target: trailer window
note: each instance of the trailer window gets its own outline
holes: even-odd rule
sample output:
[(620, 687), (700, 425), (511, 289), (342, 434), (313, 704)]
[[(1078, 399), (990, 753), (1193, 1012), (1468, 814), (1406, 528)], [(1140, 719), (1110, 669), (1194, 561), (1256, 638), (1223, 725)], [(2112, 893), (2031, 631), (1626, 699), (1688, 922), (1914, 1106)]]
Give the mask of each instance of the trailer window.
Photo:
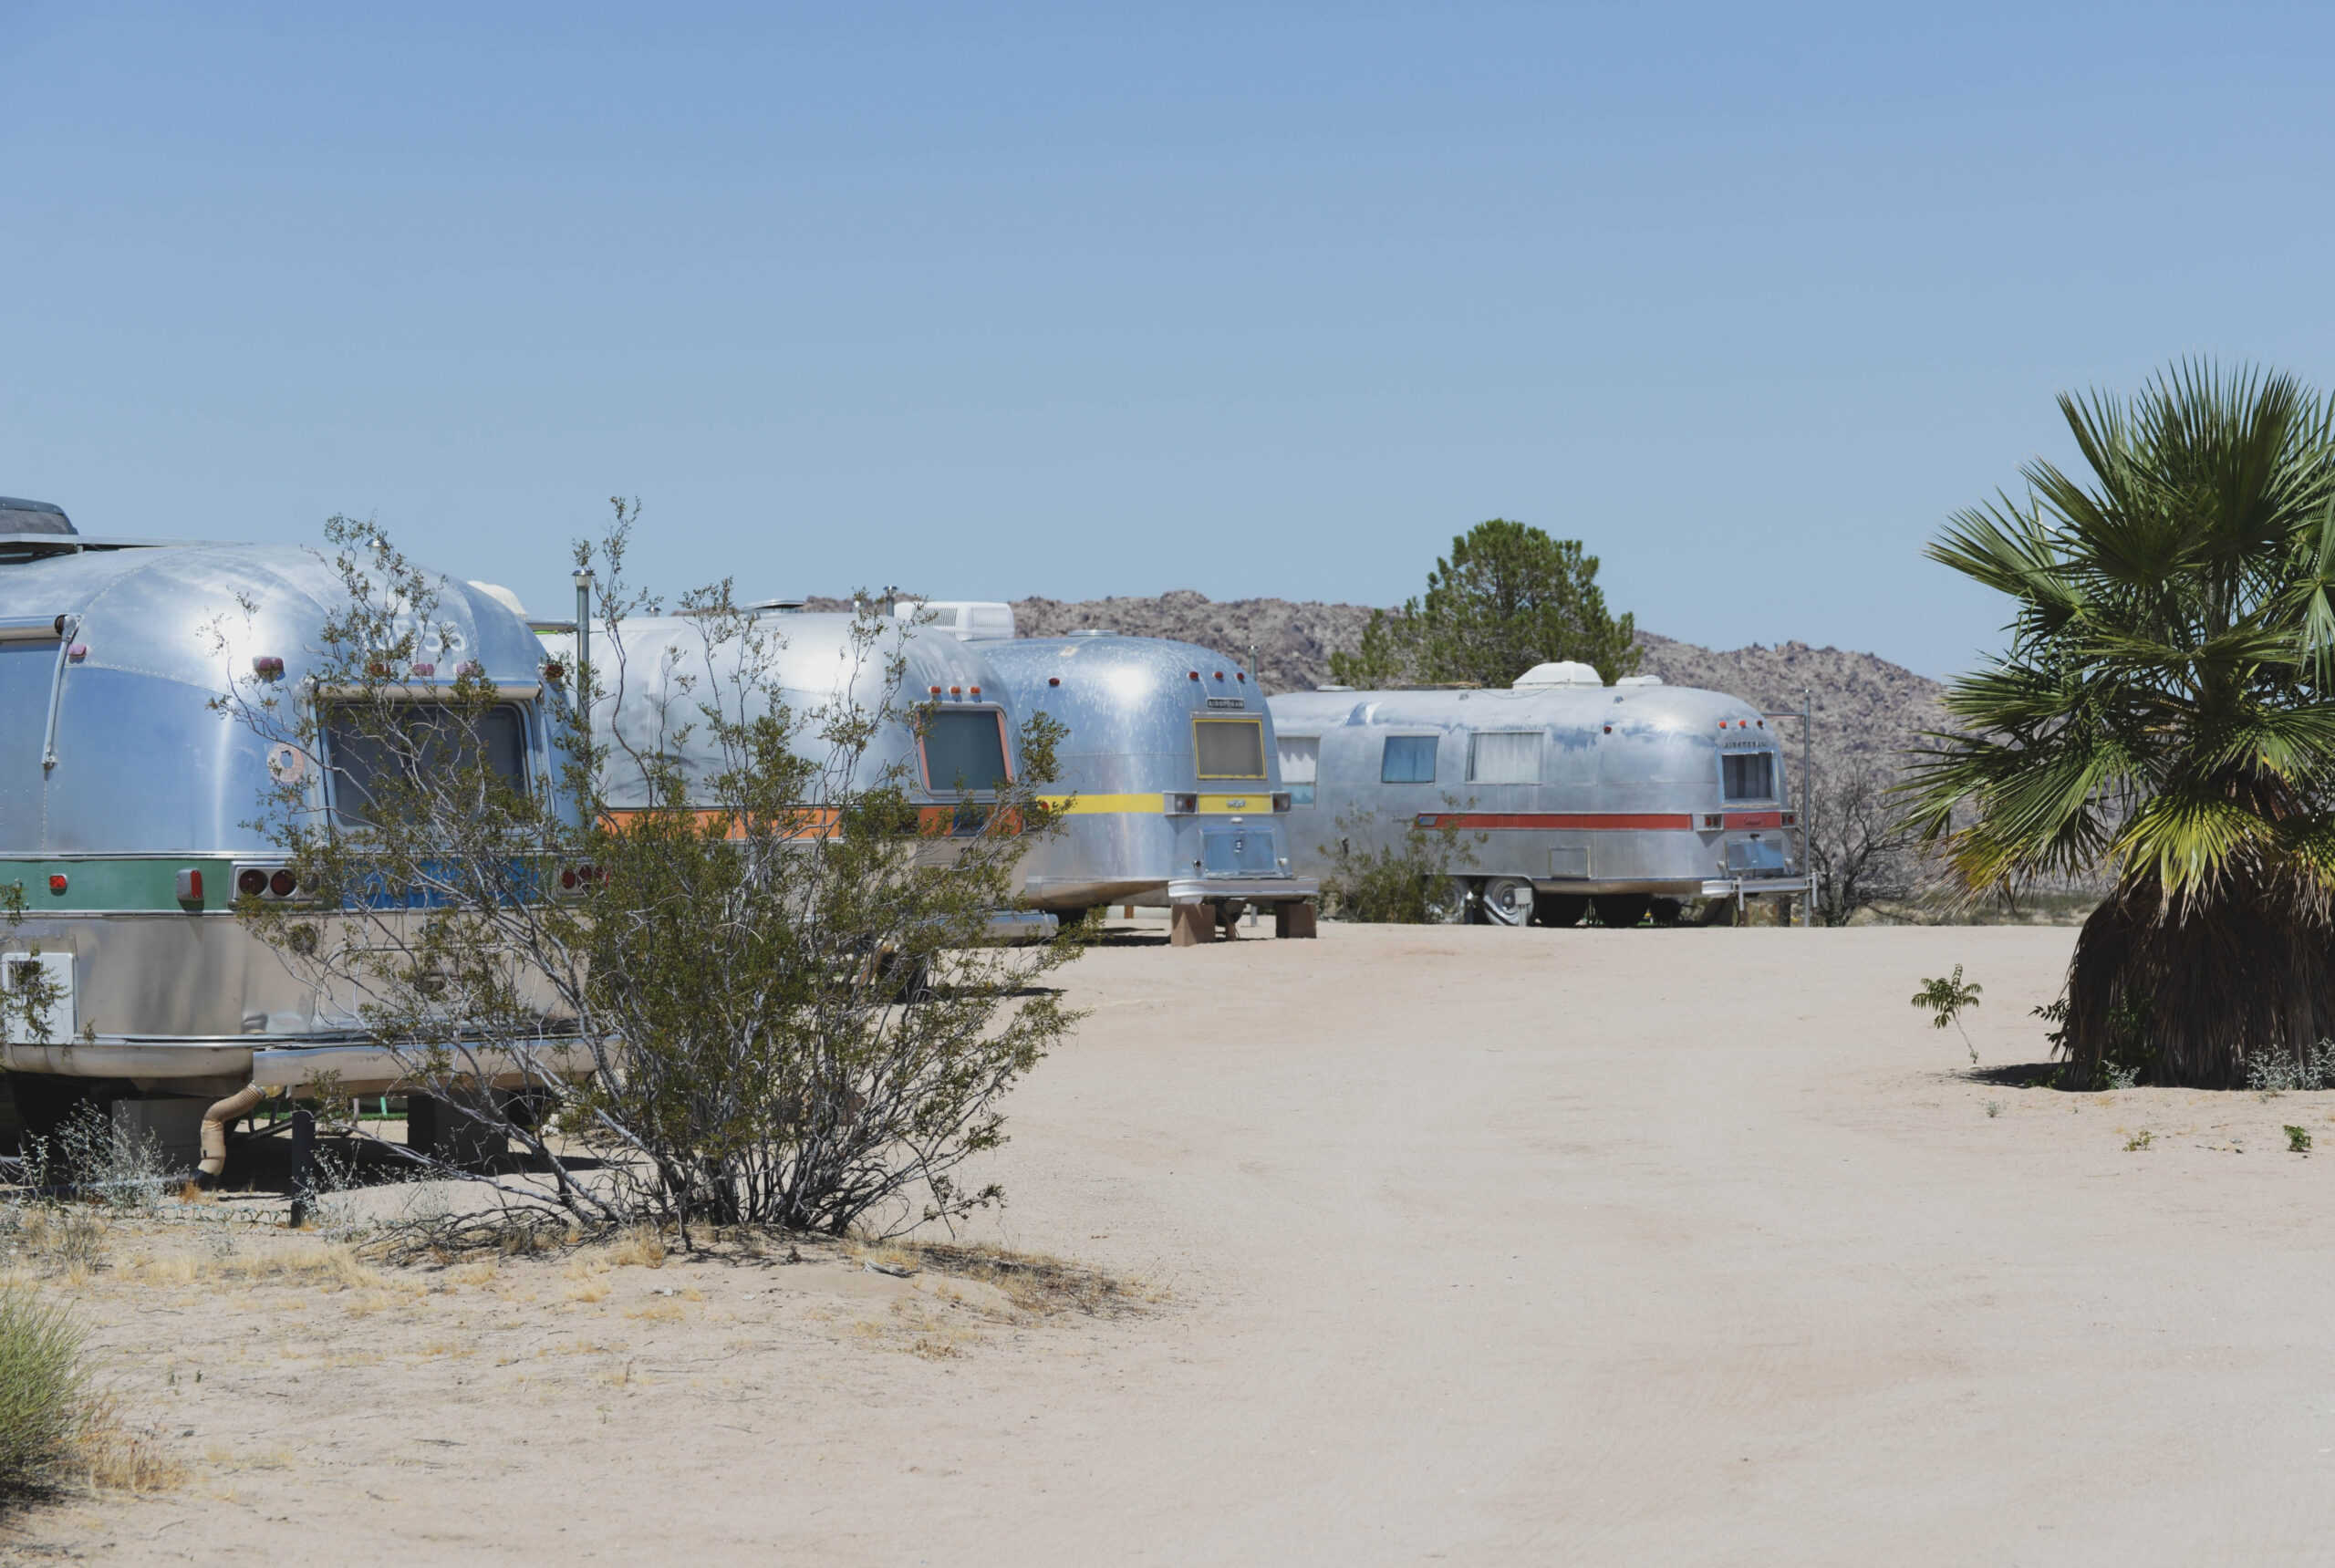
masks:
[(1538, 784), (1541, 777), (1541, 732), (1480, 732), (1470, 736), (1468, 782), (1489, 784)]
[(995, 710), (936, 709), (926, 715), (920, 744), (928, 792), (996, 792), (1011, 782), (1002, 712)]
[(1290, 795), (1293, 807), (1310, 807), (1314, 804), (1320, 740), (1313, 736), (1293, 736), (1277, 734), (1277, 757), (1282, 784)]
[(1265, 779), (1262, 720), (1253, 719), (1195, 719), (1194, 725), (1198, 777), (1204, 779)]
[(1382, 782), (1389, 784), (1432, 784), (1436, 778), (1437, 737), (1430, 735), (1417, 736), (1391, 736), (1386, 738), (1382, 758)]
[(435, 701), (376, 706), (339, 704), (327, 706), (323, 717), (324, 738), (330, 761), (332, 808), (335, 822), (347, 826), (370, 826), (386, 798), (483, 765), (494, 778), (516, 790), (526, 787), (524, 722), (517, 707), (498, 704), (474, 715)]
[(1769, 752), (1726, 753), (1722, 755), (1724, 796), (1727, 801), (1765, 801), (1776, 798), (1774, 756)]

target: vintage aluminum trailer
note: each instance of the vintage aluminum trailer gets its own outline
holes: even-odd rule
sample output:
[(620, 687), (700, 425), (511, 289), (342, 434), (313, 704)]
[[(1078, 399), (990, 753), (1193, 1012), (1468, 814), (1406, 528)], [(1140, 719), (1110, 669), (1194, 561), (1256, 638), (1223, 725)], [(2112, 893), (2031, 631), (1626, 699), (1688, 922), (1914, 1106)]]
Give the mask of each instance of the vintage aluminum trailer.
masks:
[(1317, 882), (1296, 867), (1297, 849), (1288, 831), (1290, 797), (1278, 782), (1273, 716), (1245, 670), (1207, 649), (1182, 642), (1090, 632), (1049, 639), (1014, 639), (1008, 633), (971, 642), (996, 687), (1020, 712), (1046, 714), (1067, 730), (1058, 751), (1061, 793), (1049, 797), (1067, 814), (1061, 835), (1035, 847), (1025, 865), (1026, 895), (1032, 903), (1074, 919), (1110, 903), (1168, 907), (1178, 945), (1228, 933), (1249, 906), (1271, 907), (1282, 935), (1311, 935)]
[[(1019, 776), (1018, 716), (987, 672), (981, 657), (951, 628), (928, 625), (888, 627), (871, 643), (856, 643), (849, 613), (804, 612), (788, 600), (755, 607), (748, 636), (714, 640), (703, 618), (684, 615), (624, 618), (611, 635), (606, 621), (595, 623), (589, 649), (595, 683), (602, 691), (591, 716), (594, 737), (607, 749), (600, 785), (607, 806), (617, 818), (652, 805), (645, 759), (668, 758), (688, 781), (706, 777), (724, 764), (702, 709), (709, 704), (732, 722), (764, 714), (774, 698), (800, 720), (795, 750), (816, 768), (835, 763), (814, 716), (822, 709), (845, 703), (867, 715), (893, 710), (840, 788), (867, 788), (898, 768), (938, 855), (946, 857), (950, 837), (979, 827), (981, 809)], [(1042, 911), (1001, 909), (991, 916), (990, 936), (1001, 941), (1043, 940), (1059, 929), (1056, 917)], [(533, 622), (552, 658), (566, 660), (576, 657), (574, 622)], [(920, 735), (904, 710), (930, 707)], [(897, 657), (904, 669), (895, 691), (888, 665)]]
[(1759, 710), (1719, 693), (1631, 678), (1607, 688), (1586, 664), (1538, 666), (1508, 690), (1313, 691), (1273, 696), (1282, 780), (1293, 797), (1299, 869), (1318, 872), (1338, 838), (1365, 851), (1396, 846), (1415, 827), (1457, 826), (1472, 843), (1475, 863), (1462, 867), (1469, 918), (1501, 924), (1576, 925), (1593, 905), (1605, 925), (1634, 925), (1649, 914), (1674, 920), (1686, 898), (1761, 898), (1805, 893), (1808, 885), (1778, 736)]
[[(40, 504), (0, 501), (0, 880), (21, 888), (25, 918), (0, 927), (0, 990), (23, 991), (38, 971), (55, 1000), (39, 1031), (15, 1018), (0, 1033), (0, 1059), (25, 1124), (38, 1130), (82, 1102), (122, 1103), (177, 1145), (202, 1120), (206, 1171), (224, 1160), (213, 1099), (307, 1084), (327, 1071), (350, 1090), (391, 1085), (397, 1063), (360, 1043), (350, 1016), (302, 982), (233, 912), (238, 893), (269, 898), (299, 897), (281, 851), (255, 828), (275, 779), (306, 780), (315, 809), (334, 812), (363, 760), (331, 757), (329, 709), (321, 758), (267, 740), (216, 706), (240, 679), (302, 702), (330, 702), (310, 679), (323, 620), (346, 600), (341, 579), (319, 553), (296, 547), (97, 538), (78, 534), (61, 512)], [(424, 706), (466, 660), (498, 686), (493, 764), (523, 780), (555, 780), (541, 699), (543, 654), (523, 621), (481, 588), (449, 580), (437, 616), (452, 636), (407, 673), (400, 698)]]

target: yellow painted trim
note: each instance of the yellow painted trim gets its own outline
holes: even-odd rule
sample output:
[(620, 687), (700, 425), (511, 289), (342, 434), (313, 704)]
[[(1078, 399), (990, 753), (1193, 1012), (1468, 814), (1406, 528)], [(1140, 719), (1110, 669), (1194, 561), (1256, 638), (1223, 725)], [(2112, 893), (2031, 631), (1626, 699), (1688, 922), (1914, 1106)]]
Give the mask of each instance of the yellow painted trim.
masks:
[(1045, 795), (1040, 797), (1047, 806), (1064, 815), (1161, 814), (1166, 806), (1161, 792), (1141, 794), (1058, 795)]
[[(1049, 795), (1040, 797), (1049, 808), (1063, 815), (1161, 815), (1167, 806), (1162, 793), (1143, 794)], [(1271, 792), (1259, 790), (1241, 794), (1201, 794), (1197, 796), (1198, 813), (1203, 815), (1272, 815)]]

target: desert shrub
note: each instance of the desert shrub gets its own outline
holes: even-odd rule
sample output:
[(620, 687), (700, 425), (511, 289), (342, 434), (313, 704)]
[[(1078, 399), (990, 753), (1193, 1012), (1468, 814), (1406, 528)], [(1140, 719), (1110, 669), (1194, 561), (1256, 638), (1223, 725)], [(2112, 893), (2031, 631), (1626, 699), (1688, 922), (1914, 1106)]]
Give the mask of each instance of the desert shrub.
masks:
[(2247, 1063), (2247, 1087), (2258, 1092), (2314, 1091), (2335, 1087), (2335, 1041), (2321, 1039), (2302, 1051), (2266, 1050), (2250, 1054)]
[(60, 1307), (44, 1302), (26, 1287), (0, 1285), (0, 1502), (25, 1495), (52, 1482), (71, 1458), (89, 1393), (80, 1359), (82, 1334)]
[[(313, 756), (325, 743), (369, 760), (360, 811), (321, 821), (297, 780), (280, 790), (266, 820), (313, 902), (246, 900), (238, 911), (323, 993), (356, 998), (358, 1025), (470, 1143), (513, 1143), (548, 1180), (507, 1182), (385, 1142), (392, 1156), (496, 1185), (513, 1205), (553, 1203), (587, 1232), (698, 1223), (840, 1233), (953, 1220), (1001, 1196), (996, 1184), (960, 1184), (959, 1167), (1004, 1140), (1001, 1098), (1075, 1023), (1043, 977), (1080, 950), (1072, 939), (1017, 948), (988, 941), (992, 914), (1015, 903), (1012, 869), (1030, 844), (1056, 825), (1043, 799), (1060, 726), (1035, 716), (1019, 736), (1020, 768), (1001, 785), (923, 799), (897, 739), (927, 730), (939, 707), (905, 691), (910, 626), (865, 602), (838, 649), (831, 690), (805, 694), (781, 686), (785, 621), (736, 607), (724, 583), (682, 595), (673, 638), (631, 661), (624, 623), (659, 607), (623, 580), (630, 509), (620, 505), (615, 528), (576, 564), (606, 574), (587, 666), (543, 656), (545, 685), (558, 695), (555, 777), (515, 778), (490, 765), (498, 695), (440, 605), (443, 584), (408, 562), (375, 527), (337, 520), (329, 529), (345, 597), (320, 634), (315, 680), (335, 694), (328, 717), (253, 680), (223, 704), (271, 742)], [(420, 659), (459, 671), (418, 711), (401, 674)], [(478, 1079), (524, 1075), (524, 1095), (480, 1095)]]
[(1455, 873), (1475, 862), (1473, 846), (1464, 838), (1452, 817), (1431, 828), (1412, 820), (1399, 846), (1355, 849), (1354, 840), (1369, 830), (1375, 819), (1352, 808), (1336, 819), (1337, 842), (1323, 847), (1330, 865), (1322, 880), (1322, 908), (1330, 919), (1366, 923), (1423, 924), (1446, 923), (1459, 919), (1464, 906), (1464, 890)]

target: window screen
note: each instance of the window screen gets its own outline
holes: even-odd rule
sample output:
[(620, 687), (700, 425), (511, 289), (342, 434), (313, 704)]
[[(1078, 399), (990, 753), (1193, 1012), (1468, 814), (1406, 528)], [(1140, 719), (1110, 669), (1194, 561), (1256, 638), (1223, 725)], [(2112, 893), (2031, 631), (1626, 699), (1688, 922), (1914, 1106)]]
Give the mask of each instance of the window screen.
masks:
[(1541, 732), (1482, 732), (1471, 735), (1468, 767), (1468, 781), (1488, 784), (1536, 784), (1540, 782)]
[(1435, 783), (1437, 736), (1390, 736), (1385, 741), (1382, 762), (1382, 783)]
[(1724, 796), (1727, 801), (1763, 801), (1776, 798), (1774, 756), (1771, 753), (1728, 753), (1722, 755)]
[(922, 744), (927, 790), (935, 793), (957, 791), (992, 792), (1004, 787), (1011, 776), (1005, 748), (1001, 714), (993, 710), (936, 709), (926, 715)]
[(1261, 779), (1266, 777), (1263, 747), (1263, 723), (1258, 719), (1196, 720), (1194, 725), (1198, 775), (1203, 779)]
[(1318, 737), (1277, 735), (1277, 757), (1282, 784), (1290, 795), (1292, 806), (1310, 806), (1314, 805), (1320, 741)]
[(483, 762), (494, 777), (516, 789), (525, 787), (524, 724), (518, 709), (499, 705), (473, 717), (440, 703), (399, 704), (386, 713), (370, 706), (337, 705), (326, 708), (323, 729), (331, 763), (334, 819), (345, 826), (369, 826), (385, 799), (400, 790), (413, 790), (428, 778), (477, 767)]

